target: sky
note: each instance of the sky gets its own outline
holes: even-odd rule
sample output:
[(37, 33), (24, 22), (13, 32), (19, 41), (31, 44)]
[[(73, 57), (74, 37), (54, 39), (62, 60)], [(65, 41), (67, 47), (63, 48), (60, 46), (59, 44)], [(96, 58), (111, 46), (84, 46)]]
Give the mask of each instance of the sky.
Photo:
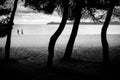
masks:
[(48, 15), (41, 13), (39, 13), (29, 8), (23, 6), (23, 3), (19, 3), (17, 9), (14, 21), (15, 24), (45, 24), (52, 21), (56, 22), (60, 22), (61, 21), (61, 17), (59, 16), (58, 15), (55, 11), (52, 15)]
[[(42, 13), (37, 13), (37, 12), (33, 10), (23, 6), (23, 3), (19, 2), (18, 5), (17, 10), (15, 15), (14, 24), (46, 24), (50, 22), (60, 22), (61, 21), (61, 17), (55, 12), (51, 15), (47, 15)], [(97, 29), (93, 27), (92, 28), (88, 28), (88, 24), (87, 26), (86, 24), (87, 27), (84, 27), (84, 31), (83, 29), (80, 29), (78, 33), (82, 34), (83, 33), (90, 33), (88, 34), (93, 33), (100, 33), (100, 30), (102, 29), (98, 29), (98, 26)], [(113, 28), (111, 27), (108, 32), (110, 33), (117, 34), (119, 33), (120, 35), (120, 28), (119, 30), (120, 26), (119, 28), (118, 26)], [(43, 32), (41, 33), (49, 32), (53, 30), (53, 26), (51, 30), (48, 29), (48, 32), (46, 29), (42, 30)], [(69, 33), (70, 29), (68, 28), (67, 28), (65, 33)], [(38, 33), (37, 30), (34, 30), (34, 33)], [(29, 30), (31, 29), (28, 29), (25, 31)], [(30, 33), (32, 32), (27, 31)], [(9, 0), (12, 1), (14, 0)], [(101, 28), (100, 26), (99, 28)], [(80, 31), (81, 30), (83, 31)]]
[[(14, 21), (15, 24), (46, 24), (50, 22), (60, 22), (61, 21), (61, 17), (57, 14), (57, 12), (53, 11), (55, 12), (51, 15), (49, 15), (42, 13), (38, 13), (38, 12), (27, 7), (24, 7), (23, 4), (25, 4), (19, 1), (16, 13)], [(92, 19), (88, 19), (82, 20), (84, 19), (80, 20), (83, 21), (90, 22), (91, 20)], [(98, 13), (101, 14), (102, 14), (102, 12)]]
[[(50, 22), (60, 22), (61, 21), (61, 17), (59, 16), (58, 16), (57, 12), (55, 12), (51, 15), (47, 15), (42, 13), (38, 13), (38, 12), (31, 9), (27, 7), (24, 7), (23, 4), (25, 3), (23, 3), (19, 0), (16, 13), (14, 21), (15, 24), (46, 24)], [(12, 3), (10, 4), (13, 4), (14, 0), (9, 0), (7, 1)], [(91, 20), (82, 20), (85, 21), (89, 22)], [(9, 4), (8, 7), (10, 7)]]

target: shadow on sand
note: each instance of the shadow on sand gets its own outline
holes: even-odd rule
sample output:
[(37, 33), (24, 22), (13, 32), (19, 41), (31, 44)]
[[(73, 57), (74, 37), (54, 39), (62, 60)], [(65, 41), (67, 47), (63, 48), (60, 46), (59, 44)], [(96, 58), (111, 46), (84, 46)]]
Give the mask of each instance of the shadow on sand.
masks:
[(110, 78), (114, 77), (111, 73), (116, 69), (111, 69), (114, 67), (109, 68), (110, 71), (108, 72), (103, 68), (102, 63), (98, 62), (84, 61), (85, 60), (72, 59), (69, 61), (64, 62), (60, 60), (54, 62), (57, 62), (55, 63), (53, 68), (49, 69), (46, 68), (45, 64), (31, 64), (33, 63), (24, 64), (18, 61), (21, 60), (28, 59), (25, 57), (26, 58), (17, 59), (13, 59), (8, 62), (3, 61), (5, 60), (0, 60), (0, 66), (1, 64), (0, 68), (1, 78), (4, 79), (9, 79), (7, 78), (14, 80), (20, 80), (24, 79), (31, 80), (41, 80), (39, 79), (44, 80), (67, 80), (65, 79), (72, 80), (87, 80), (91, 79), (93, 80), (97, 80), (112, 79)]
[[(112, 63), (108, 68), (104, 68), (102, 62), (98, 62), (94, 60), (90, 61), (92, 59), (86, 59), (86, 56), (89, 56), (89, 55), (86, 55), (83, 49), (82, 49), (84, 53), (85, 54), (76, 53), (77, 55), (75, 56), (81, 56), (83, 55), (83, 58), (76, 58), (76, 57), (71, 59), (70, 61), (62, 61), (61, 58), (63, 55), (61, 51), (56, 51), (56, 57), (54, 60), (54, 65), (52, 69), (47, 69), (46, 66), (47, 54), (45, 49), (44, 47), (41, 51), (40, 48), (18, 48), (12, 48), (11, 51), (11, 59), (9, 62), (5, 62), (3, 58), (0, 58), (0, 78), (3, 80), (7, 80), (8, 78), (12, 80), (24, 80), (22, 79), (31, 80), (68, 80), (91, 80), (89, 79), (96, 80), (112, 80), (110, 79), (114, 80), (118, 78), (119, 78), (120, 66), (120, 57), (118, 51), (119, 53), (119, 46), (117, 49), (116, 47), (113, 49), (111, 49), (111, 54), (113, 54), (114, 58), (112, 58)], [(1, 49), (0, 50), (0, 55), (3, 56), (4, 52), (3, 48)], [(96, 52), (92, 51), (87, 49), (88, 52), (87, 53), (91, 52), (91, 54), (93, 57), (92, 52), (93, 52), (93, 54), (98, 52)], [(95, 56), (97, 55), (96, 53)], [(86, 60), (83, 60), (84, 57), (84, 59)], [(101, 54), (100, 52), (99, 54)], [(114, 50), (115, 49), (117, 50)]]

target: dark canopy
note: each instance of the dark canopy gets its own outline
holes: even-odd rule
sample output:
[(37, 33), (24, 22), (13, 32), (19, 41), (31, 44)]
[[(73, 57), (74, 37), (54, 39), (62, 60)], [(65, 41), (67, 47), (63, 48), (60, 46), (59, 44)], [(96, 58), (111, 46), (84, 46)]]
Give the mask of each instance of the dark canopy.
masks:
[(6, 18), (4, 18), (1, 20), (0, 21), (0, 37), (5, 37), (7, 34), (8, 30), (9, 26), (8, 28), (9, 16), (11, 11), (10, 8), (6, 8), (5, 5), (5, 1), (8, 1), (6, 0), (0, 0), (0, 16), (3, 17), (1, 16), (6, 16)]

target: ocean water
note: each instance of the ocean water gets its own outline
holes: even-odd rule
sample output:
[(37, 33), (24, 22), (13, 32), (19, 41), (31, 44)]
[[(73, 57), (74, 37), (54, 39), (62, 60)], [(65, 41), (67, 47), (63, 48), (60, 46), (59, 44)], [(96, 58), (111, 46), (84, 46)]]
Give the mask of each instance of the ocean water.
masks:
[[(48, 47), (48, 45), (50, 38), (54, 33), (57, 29), (59, 25), (30, 25), (24, 24), (26, 25), (16, 25), (13, 27), (12, 34), (11, 46), (14, 47), (42, 47), (40, 46)], [(76, 38), (75, 45), (73, 46), (77, 46), (92, 47), (101, 46), (101, 40), (100, 36), (102, 25), (80, 25), (79, 27), (78, 34)], [(110, 25), (108, 29), (107, 35), (108, 41), (111, 47), (112, 46), (120, 46), (120, 25)], [(64, 47), (66, 46), (70, 36), (72, 28), (72, 25), (67, 25), (61, 35), (57, 41), (56, 46), (64, 46)], [(6, 38), (6, 37), (4, 38), (0, 38), (0, 47), (1, 47), (5, 46)], [(19, 35), (17, 31), (17, 30), (19, 30)], [(21, 33), (22, 31), (23, 29), (23, 34)]]
[[(29, 25), (31, 24), (27, 25), (29, 24), (26, 24), (22, 25), (24, 24), (20, 25), (18, 24), (14, 26), (13, 29), (13, 35), (17, 35), (17, 29), (19, 29), (21, 31), (22, 28), (24, 32), (24, 35), (51, 35), (58, 29), (59, 25), (49, 25), (35, 24)], [(80, 35), (83, 34), (100, 34), (101, 32), (102, 25), (90, 25), (86, 24), (88, 25), (79, 25), (78, 35), (79, 33)], [(109, 25), (107, 33), (110, 34), (120, 34), (120, 25)], [(66, 25), (64, 30), (62, 34), (70, 34), (73, 26), (71, 25)]]

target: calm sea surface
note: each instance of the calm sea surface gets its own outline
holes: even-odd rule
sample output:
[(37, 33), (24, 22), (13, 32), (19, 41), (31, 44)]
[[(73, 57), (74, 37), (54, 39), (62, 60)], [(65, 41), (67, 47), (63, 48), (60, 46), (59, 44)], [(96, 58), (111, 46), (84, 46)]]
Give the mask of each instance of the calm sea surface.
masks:
[[(29, 25), (25, 24), (27, 25), (15, 25), (12, 32), (12, 38), (11, 42), (13, 47), (33, 47), (48, 46), (48, 45), (50, 38), (55, 31), (57, 30), (58, 26), (59, 25)], [(103, 25), (80, 25), (79, 28), (77, 37), (75, 42), (75, 46), (84, 46), (88, 47), (101, 46), (101, 41), (100, 34), (102, 26)], [(111, 47), (112, 46), (120, 46), (120, 25), (110, 25), (108, 29), (108, 41)], [(57, 46), (61, 46), (59, 45), (65, 46), (67, 43), (72, 29), (72, 25), (67, 25), (64, 30), (62, 34), (59, 38), (57, 42)], [(4, 38), (0, 38), (0, 46), (4, 46), (5, 45), (6, 37)], [(23, 34), (22, 32), (23, 29)]]
[[(13, 29), (13, 35), (17, 34), (17, 29), (21, 30), (22, 28), (24, 32), (24, 35), (44, 35), (46, 34), (49, 35), (47, 34), (51, 35), (56, 31), (59, 26), (60, 25), (42, 25), (36, 24), (38, 25), (31, 24), (33, 25), (29, 25), (25, 24), (27, 25), (15, 25)], [(103, 25), (80, 25), (79, 27), (78, 34), (100, 34), (102, 26)], [(120, 25), (110, 25), (108, 29), (108, 34), (120, 34)], [(72, 29), (72, 25), (66, 25), (65, 30), (64, 28), (63, 34), (70, 34)]]

